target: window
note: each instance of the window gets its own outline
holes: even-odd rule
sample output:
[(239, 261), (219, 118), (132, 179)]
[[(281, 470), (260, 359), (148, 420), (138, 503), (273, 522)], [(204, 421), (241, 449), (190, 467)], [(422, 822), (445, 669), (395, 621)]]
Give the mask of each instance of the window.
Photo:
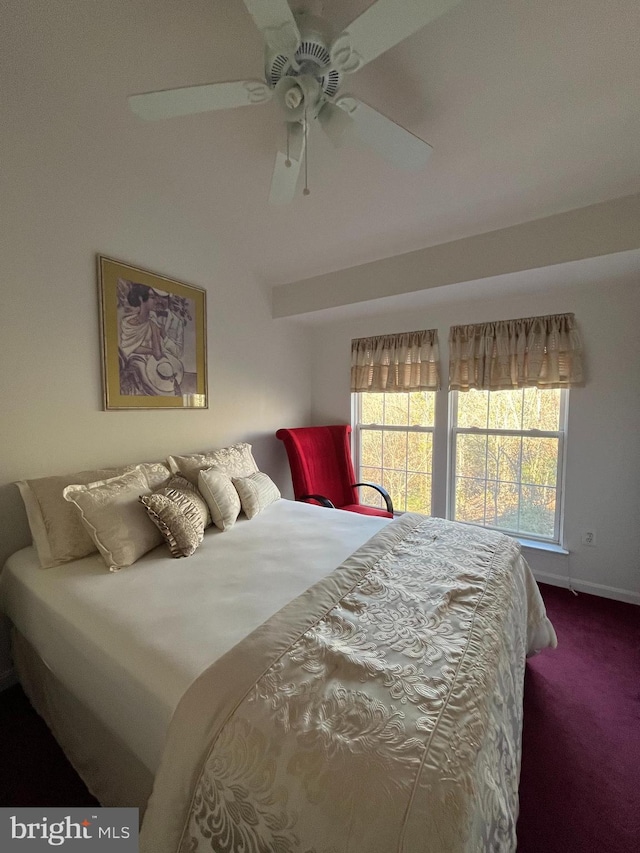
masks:
[[(434, 402), (440, 385), (437, 329), (355, 339), (351, 342), (351, 377), (354, 462), (359, 479), (381, 483), (388, 490), (398, 511), (413, 511), (492, 528), (526, 539), (562, 544), (562, 501), (569, 388), (583, 386), (582, 341), (573, 313), (519, 318), (449, 328), (449, 409), (439, 405), (436, 423)], [(363, 501), (377, 500), (362, 493)]]
[(493, 528), (524, 537), (559, 542), (564, 442), (568, 391), (562, 390), (541, 390), (535, 387), (516, 390), (451, 392), (451, 437), (449, 518)]
[[(431, 391), (380, 393), (363, 392), (354, 394), (354, 452), (358, 481), (367, 480), (383, 485), (391, 496), (396, 510), (431, 514), (432, 469), (435, 393)], [(360, 490), (363, 502), (382, 506), (381, 498), (371, 490)]]

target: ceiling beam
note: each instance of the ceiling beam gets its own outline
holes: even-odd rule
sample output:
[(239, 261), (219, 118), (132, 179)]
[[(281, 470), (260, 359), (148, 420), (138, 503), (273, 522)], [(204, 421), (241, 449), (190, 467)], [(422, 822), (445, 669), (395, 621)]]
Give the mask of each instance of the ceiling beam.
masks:
[(489, 232), (274, 287), (272, 293), (272, 313), (274, 318), (291, 316), (464, 282), (478, 280), (530, 269), (536, 269), (640, 248), (640, 193)]

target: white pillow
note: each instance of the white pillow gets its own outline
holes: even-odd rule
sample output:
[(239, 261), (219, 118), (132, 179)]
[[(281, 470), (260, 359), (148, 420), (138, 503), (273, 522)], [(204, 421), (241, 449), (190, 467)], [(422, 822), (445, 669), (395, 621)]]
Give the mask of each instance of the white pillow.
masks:
[[(64, 488), (71, 485), (86, 485), (117, 476), (135, 469), (134, 464), (117, 468), (103, 468), (21, 481), (17, 483), (25, 506), (33, 542), (42, 568), (50, 568), (86, 556), (96, 550), (96, 545), (86, 529), (75, 506), (63, 499)], [(150, 487), (155, 489), (167, 482), (171, 474), (167, 467), (159, 463), (143, 463), (140, 467), (144, 472)]]
[(241, 504), (239, 496), (230, 477), (225, 473), (214, 468), (209, 468), (204, 470), (200, 470), (198, 476), (198, 488), (207, 503), (214, 524), (223, 531), (228, 530), (235, 522), (241, 510)]
[(144, 507), (139, 501), (140, 495), (149, 495), (151, 491), (143, 466), (137, 466), (134, 470), (111, 478), (84, 485), (71, 485), (63, 490), (63, 498), (75, 505), (81, 516), (82, 522), (112, 572), (131, 565), (144, 554), (163, 542), (162, 534), (148, 516)]
[(232, 478), (232, 482), (239, 496), (242, 509), (250, 520), (271, 503), (281, 498), (281, 494), (273, 481), (264, 472), (257, 472), (248, 476), (239, 478)]
[(184, 456), (170, 456), (167, 461), (173, 473), (179, 473), (195, 485), (198, 483), (198, 475), (200, 471), (213, 467), (231, 477), (241, 477), (246, 476), (259, 470), (251, 451), (251, 445), (247, 443), (238, 443), (234, 445), (200, 454), (195, 454)]

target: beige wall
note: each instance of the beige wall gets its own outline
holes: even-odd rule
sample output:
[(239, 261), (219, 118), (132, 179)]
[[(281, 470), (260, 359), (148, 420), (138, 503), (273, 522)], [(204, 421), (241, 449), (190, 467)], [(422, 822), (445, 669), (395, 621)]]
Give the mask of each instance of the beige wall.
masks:
[[(478, 286), (442, 288), (430, 304), (404, 311), (393, 308), (393, 299), (385, 299), (385, 313), (341, 321), (337, 319), (314, 327), (313, 419), (315, 423), (345, 422), (350, 420), (350, 395), (348, 386), (350, 338), (422, 328), (438, 328), (445, 388), (446, 384), (448, 331), (451, 325), (569, 311), (575, 313), (583, 334), (586, 353), (587, 385), (570, 392), (565, 508), (565, 543), (569, 556), (527, 550), (527, 559), (540, 579), (566, 585), (570, 573), (578, 589), (640, 603), (640, 359), (638, 343), (638, 319), (640, 315), (640, 286), (637, 272), (622, 281), (605, 273), (606, 263), (602, 262), (603, 275), (596, 283), (582, 283), (579, 265), (572, 280), (571, 269), (562, 271), (563, 285), (548, 289), (540, 282), (541, 274), (523, 273), (510, 286), (517, 285), (521, 292), (513, 293), (494, 284), (492, 293)], [(435, 469), (443, 486), (434, 492), (434, 513), (445, 514), (446, 425), (447, 391), (440, 391), (438, 402)], [(581, 545), (581, 532), (586, 526), (597, 529), (597, 548)], [(536, 287), (525, 288), (527, 275)]]

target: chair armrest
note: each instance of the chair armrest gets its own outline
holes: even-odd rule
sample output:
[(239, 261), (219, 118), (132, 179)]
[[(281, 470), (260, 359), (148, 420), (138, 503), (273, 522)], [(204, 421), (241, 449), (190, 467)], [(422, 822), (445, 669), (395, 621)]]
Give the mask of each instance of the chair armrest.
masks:
[(323, 506), (330, 508), (335, 508), (335, 505), (327, 498), (321, 495), (313, 494), (304, 495), (299, 498), (300, 502), (301, 501), (315, 500)]
[(355, 487), (362, 486), (367, 486), (372, 488), (379, 492), (382, 496), (385, 502), (387, 511), (392, 514), (394, 511), (391, 497), (384, 487), (374, 483), (370, 482), (361, 482), (353, 484)]

